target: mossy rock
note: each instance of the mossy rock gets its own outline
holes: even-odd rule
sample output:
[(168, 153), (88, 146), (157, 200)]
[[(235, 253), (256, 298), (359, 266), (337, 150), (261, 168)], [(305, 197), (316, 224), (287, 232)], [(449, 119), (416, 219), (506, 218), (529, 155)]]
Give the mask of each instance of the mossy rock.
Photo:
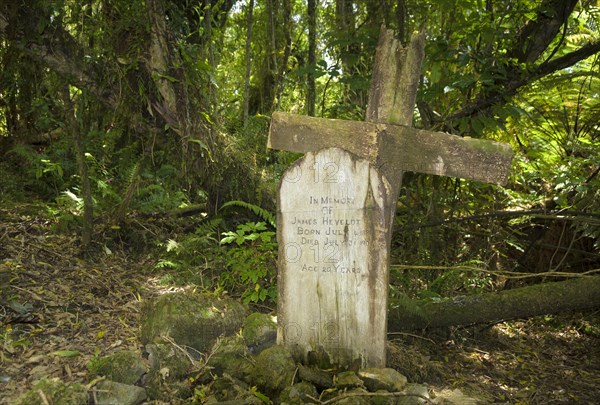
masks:
[(251, 390), (246, 384), (232, 377), (217, 377), (211, 386), (210, 390), (212, 394), (204, 403), (211, 404), (230, 404), (259, 405), (263, 405), (265, 402), (258, 398), (257, 395), (261, 396), (268, 401), (268, 398), (255, 390)]
[(226, 373), (249, 384), (255, 372), (255, 367), (248, 348), (245, 343), (245, 341), (240, 335), (235, 336), (227, 337), (219, 341), (215, 347), (214, 352), (208, 361), (208, 365), (211, 370), (218, 375), (222, 375)]
[(311, 383), (320, 389), (328, 389), (334, 387), (333, 381), (333, 377), (332, 373), (315, 367), (311, 367), (305, 366), (300, 364), (298, 374), (301, 380), (307, 382)]
[(337, 374), (335, 378), (335, 385), (338, 389), (359, 388), (364, 388), (364, 384), (362, 380), (352, 371), (345, 371)]
[(154, 400), (170, 401), (174, 398), (179, 398), (183, 399), (191, 396), (191, 390), (189, 382), (186, 378), (189, 372), (193, 370), (193, 365), (188, 356), (181, 348), (176, 346), (169, 342), (164, 343), (158, 342), (145, 345), (150, 368), (143, 381), (149, 397)]
[[(42, 379), (34, 384), (32, 389), (20, 396), (15, 405), (43, 405), (48, 403), (64, 405), (86, 405), (88, 402), (88, 394), (85, 388), (79, 384), (66, 383), (58, 379)], [(43, 401), (39, 393), (41, 390), (48, 402)]]
[(277, 332), (277, 325), (272, 316), (267, 314), (257, 313), (252, 313), (245, 319), (242, 331), (243, 336), (247, 346), (252, 353), (257, 353), (275, 344)]
[(317, 403), (311, 398), (318, 398), (318, 394), (317, 390), (315, 386), (307, 382), (301, 382), (288, 387), (283, 390), (279, 398), (279, 403), (283, 405), (300, 405), (312, 403)]
[(338, 393), (338, 395), (344, 395), (345, 397), (335, 402), (336, 405), (368, 405), (372, 404), (371, 397), (365, 395), (368, 395), (368, 393), (366, 390), (359, 388), (353, 390), (347, 391), (343, 393)]
[(418, 384), (407, 384), (403, 393), (408, 394), (404, 397), (401, 397), (397, 403), (401, 405), (417, 405), (426, 403), (430, 399), (429, 390), (426, 385)]
[(159, 371), (170, 379), (184, 378), (192, 368), (193, 366), (192, 362), (188, 356), (189, 354), (183, 351), (181, 347), (177, 347), (171, 343), (151, 343), (146, 345), (146, 351), (148, 354), (148, 361), (151, 369)]
[(390, 396), (388, 390), (378, 390), (374, 392), (377, 394), (381, 394), (381, 396), (373, 396), (369, 397), (370, 405), (395, 405), (399, 404), (404, 397), (398, 395)]
[(135, 384), (147, 370), (145, 363), (137, 353), (123, 350), (104, 357), (93, 359), (88, 363), (88, 370), (93, 375), (97, 375), (104, 376), (108, 379), (119, 383), (131, 385)]
[(363, 380), (366, 387), (369, 391), (374, 392), (378, 390), (384, 390), (392, 392), (398, 392), (403, 390), (407, 383), (407, 378), (392, 368), (366, 368), (359, 371), (358, 376)]
[(127, 384), (123, 384), (108, 380), (102, 380), (96, 386), (97, 391), (96, 393), (97, 403), (102, 404), (136, 405), (143, 403), (148, 397), (144, 388)]
[(286, 387), (292, 384), (296, 369), (296, 364), (293, 359), (291, 353), (284, 346), (276, 345), (262, 351), (256, 358), (256, 370), (255, 381), (257, 385), (263, 389), (269, 394), (276, 394), (282, 391)]
[(166, 402), (172, 402), (175, 398), (182, 399), (189, 398), (192, 394), (192, 389), (188, 380), (184, 379), (180, 380), (167, 376), (159, 370), (151, 369), (144, 378), (144, 384), (148, 397), (153, 400), (158, 400)]
[(225, 335), (231, 335), (239, 331), (247, 314), (247, 309), (238, 301), (227, 298), (218, 298), (207, 294), (174, 293), (162, 295), (156, 299), (148, 302), (142, 307), (141, 318), (141, 342), (146, 344), (161, 336), (169, 336), (179, 345), (188, 346), (202, 353), (206, 353), (210, 351), (218, 337)]

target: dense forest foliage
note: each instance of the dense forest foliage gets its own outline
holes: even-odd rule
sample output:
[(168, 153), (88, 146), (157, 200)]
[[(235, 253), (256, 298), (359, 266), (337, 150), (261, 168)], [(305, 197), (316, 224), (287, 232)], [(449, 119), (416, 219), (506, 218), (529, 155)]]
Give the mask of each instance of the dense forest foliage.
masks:
[[(60, 308), (62, 283), (79, 286), (81, 274), (89, 275), (90, 291), (80, 298), (92, 301), (113, 294), (115, 302), (126, 302), (130, 280), (142, 273), (159, 276), (161, 286), (191, 285), (214, 294), (235, 296), (265, 312), (274, 310), (276, 299), (276, 192), (282, 173), (300, 155), (266, 149), (271, 113), (278, 111), (328, 118), (364, 120), (377, 42), (382, 25), (392, 29), (403, 44), (423, 29), (427, 41), (413, 120), (414, 127), (509, 143), (516, 153), (507, 186), (405, 172), (392, 235), (391, 298), (438, 304), (443, 297), (500, 292), (515, 298), (511, 289), (568, 280), (571, 297), (586, 288), (586, 283), (570, 279), (600, 273), (600, 8), (598, 0), (444, 0), (427, 2), (412, 0), (240, 0), (5, 0), (0, 3), (0, 289), (0, 308), (25, 297), (44, 302), (43, 308)], [(0, 332), (2, 362), (36, 340), (36, 330), (22, 339), (8, 326)], [(598, 339), (600, 328), (596, 318), (579, 318), (571, 329)], [(33, 274), (53, 295), (50, 299), (27, 283), (16, 285)], [(105, 287), (98, 262), (114, 270)], [(583, 372), (574, 381), (594, 396)], [(535, 385), (533, 380), (507, 383), (527, 388)], [(86, 272), (74, 273), (81, 260), (88, 260)], [(595, 284), (587, 283), (587, 296), (596, 297)], [(103, 325), (93, 339), (101, 340), (109, 328)], [(569, 297), (556, 288), (550, 297)], [(498, 400), (511, 390), (498, 387)], [(561, 298), (543, 305), (561, 307)], [(511, 318), (540, 314), (516, 312)], [(515, 368), (505, 363), (507, 376)]]
[(426, 53), (415, 112), (415, 126), (511, 143), (517, 153), (510, 184), (505, 188), (417, 174), (406, 176), (397, 214), (394, 264), (445, 266), (463, 264), (490, 269), (535, 272), (586, 271), (598, 266), (600, 181), (599, 10), (595, 1), (442, 1), (433, 3), (341, 0), (326, 2), (279, 0), (237, 2), (232, 0), (188, 1), (58, 1), (3, 2), (0, 11), (0, 110), (1, 181), (3, 201), (40, 200), (48, 202), (59, 228), (80, 232), (85, 246), (100, 232), (93, 224), (110, 224), (116, 228), (130, 213), (158, 214), (201, 205), (209, 218), (215, 218), (225, 202), (237, 199), (274, 212), (274, 194), (279, 176), (296, 155), (265, 149), (270, 114), (276, 110), (334, 118), (363, 120), (375, 48), (381, 24), (393, 28), (404, 43), (413, 31), (423, 28), (427, 34)]

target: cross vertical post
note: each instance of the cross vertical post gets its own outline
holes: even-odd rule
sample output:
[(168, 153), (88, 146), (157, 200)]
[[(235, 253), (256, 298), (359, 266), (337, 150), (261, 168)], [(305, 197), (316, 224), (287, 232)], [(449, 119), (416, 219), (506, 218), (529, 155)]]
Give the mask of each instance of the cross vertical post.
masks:
[(510, 145), (482, 140), (470, 139), (411, 128), (413, 112), (423, 56), (424, 33), (414, 34), (408, 47), (403, 48), (390, 31), (382, 28), (376, 56), (365, 123), (273, 113), (268, 144), (270, 148), (306, 153), (283, 175), (278, 194), (278, 232), (279, 252), (278, 275), (278, 343), (287, 346), (300, 361), (345, 367), (385, 367), (387, 327), (388, 282), (392, 225), (403, 172), (410, 171), (500, 183), (505, 182), (512, 157)]

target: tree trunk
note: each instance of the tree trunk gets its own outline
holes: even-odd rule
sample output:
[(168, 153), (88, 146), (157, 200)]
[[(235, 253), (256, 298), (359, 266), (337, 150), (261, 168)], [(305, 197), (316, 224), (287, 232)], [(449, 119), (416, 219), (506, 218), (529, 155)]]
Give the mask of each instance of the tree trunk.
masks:
[(283, 57), (280, 63), (277, 64), (278, 68), (276, 75), (276, 85), (275, 102), (271, 111), (275, 111), (279, 108), (279, 104), (281, 100), (284, 87), (285, 77), (291, 52), (292, 38), (291, 28), (293, 24), (292, 21), (292, 5), (290, 0), (282, 0), (281, 4), (283, 13), (282, 16), (282, 27), (284, 43), (283, 46)]
[(76, 159), (78, 166), (81, 183), (81, 188), (83, 203), (83, 225), (81, 237), (82, 248), (87, 249), (91, 241), (93, 232), (93, 201), (87, 165), (85, 159), (85, 154), (82, 136), (72, 103), (70, 96), (69, 85), (65, 83), (63, 87), (61, 96), (64, 104), (67, 129), (74, 142)]
[(135, 193), (138, 188), (140, 181), (140, 174), (142, 167), (143, 158), (138, 161), (134, 167), (129, 180), (129, 184), (125, 193), (124, 197), (115, 214), (113, 217), (112, 222), (115, 224), (119, 224), (123, 219), (127, 213), (133, 199)]
[(406, 19), (407, 14), (405, 0), (398, 0), (397, 4), (396, 13), (396, 19), (398, 26), (399, 38), (402, 44), (405, 45), (407, 41), (408, 26), (407, 25)]
[(315, 116), (316, 89), (315, 86), (315, 77), (314, 70), (316, 66), (316, 0), (308, 0), (307, 6), (308, 26), (308, 65), (310, 70), (307, 76), (307, 97), (306, 101), (307, 105), (307, 115), (311, 116)]
[(343, 74), (348, 81), (344, 88), (344, 98), (343, 102), (350, 106), (364, 107), (366, 99), (366, 93), (364, 90), (352, 89), (351, 84), (354, 76), (360, 74), (357, 62), (361, 54), (361, 49), (360, 44), (356, 39), (356, 17), (353, 0), (336, 0), (335, 16), (337, 28), (337, 34), (341, 44), (339, 51)]
[(520, 318), (600, 307), (600, 276), (593, 277), (582, 277), (559, 282), (549, 282), (495, 293), (458, 297), (435, 302), (429, 301), (415, 301), (408, 299), (392, 300), (388, 317), (388, 331), (394, 332), (459, 325), (465, 325), (481, 323), (493, 323)]
[(245, 74), (244, 95), (243, 118), (243, 127), (246, 128), (248, 123), (249, 111), (249, 93), (250, 89), (251, 67), (252, 51), (251, 47), (252, 37), (253, 13), (254, 5), (254, 0), (249, 0), (248, 4), (247, 19), (247, 34), (245, 48), (245, 55), (246, 59)]
[(264, 84), (271, 88), (265, 88), (265, 101), (264, 112), (269, 112), (273, 111), (275, 102), (277, 85), (277, 58), (276, 23), (277, 6), (278, 2), (275, 0), (267, 0), (268, 22), (268, 27), (269, 39), (267, 47), (267, 79)]

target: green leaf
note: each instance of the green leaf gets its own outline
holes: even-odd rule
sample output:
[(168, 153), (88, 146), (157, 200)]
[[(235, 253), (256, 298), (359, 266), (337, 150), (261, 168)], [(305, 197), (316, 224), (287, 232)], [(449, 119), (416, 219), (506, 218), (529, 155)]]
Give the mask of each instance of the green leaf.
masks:
[(13, 347), (24, 346), (29, 346), (33, 343), (32, 342), (26, 339), (21, 339), (11, 343), (12, 348)]
[(187, 140), (191, 143), (194, 143), (199, 145), (204, 149), (208, 151), (209, 150), (208, 146), (204, 142), (199, 139), (191, 139)]
[(260, 237), (263, 242), (270, 242), (275, 234), (275, 232), (262, 232), (261, 234), (260, 232)]
[(226, 236), (228, 237), (225, 237), (220, 240), (220, 244), (230, 244), (234, 239), (235, 241), (235, 237), (230, 236)]
[(172, 251), (177, 250), (180, 248), (180, 244), (174, 240), (173, 239), (169, 239), (167, 243), (167, 247), (166, 248), (167, 252), (171, 252)]
[(480, 136), (483, 134), (484, 124), (482, 120), (477, 117), (476, 117), (472, 119), (471, 124), (472, 129), (475, 134)]
[(64, 357), (75, 357), (80, 355), (81, 354), (79, 351), (75, 350), (64, 350), (60, 351), (56, 351), (49, 354), (53, 356)]
[(214, 125), (214, 123), (210, 117), (209, 114), (203, 111), (199, 113), (201, 114), (201, 115), (205, 120), (205, 121), (212, 125)]
[(260, 301), (264, 301), (266, 299), (267, 295), (267, 291), (266, 289), (262, 289), (259, 293), (259, 297)]
[(252, 389), (252, 394), (264, 403), (266, 404), (270, 404), (271, 402), (269, 398), (263, 394), (257, 391), (253, 390)]

